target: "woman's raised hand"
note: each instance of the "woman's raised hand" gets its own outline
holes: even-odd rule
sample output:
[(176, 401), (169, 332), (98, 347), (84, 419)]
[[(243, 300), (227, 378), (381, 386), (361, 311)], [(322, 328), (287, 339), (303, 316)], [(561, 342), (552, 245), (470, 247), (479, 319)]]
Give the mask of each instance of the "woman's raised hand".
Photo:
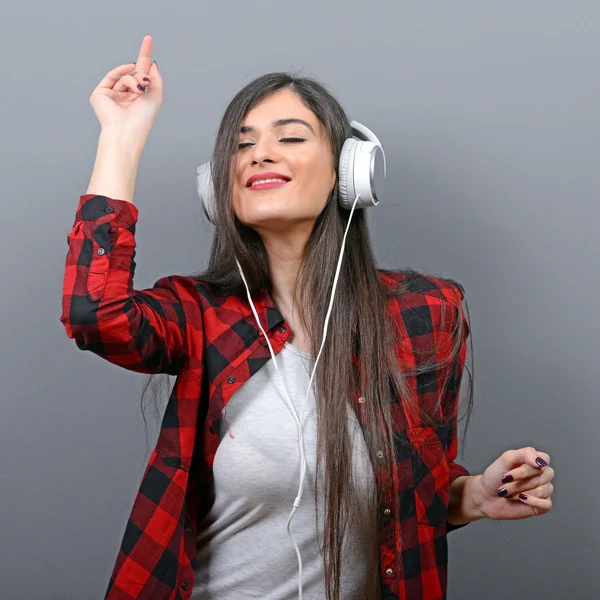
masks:
[(95, 89), (89, 100), (103, 130), (111, 129), (121, 134), (135, 136), (138, 142), (144, 143), (155, 122), (162, 103), (162, 95), (163, 81), (156, 64), (152, 60), (153, 39), (148, 33), (143, 39), (136, 64), (121, 65), (108, 72)]

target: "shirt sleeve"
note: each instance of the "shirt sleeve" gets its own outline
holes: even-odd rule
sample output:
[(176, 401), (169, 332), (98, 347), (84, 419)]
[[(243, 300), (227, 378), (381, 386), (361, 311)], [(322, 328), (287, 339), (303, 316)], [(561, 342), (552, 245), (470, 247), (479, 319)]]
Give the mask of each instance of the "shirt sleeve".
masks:
[(133, 280), (135, 265), (135, 229), (138, 217), (138, 208), (130, 202), (93, 194), (87, 194), (80, 197), (73, 227), (67, 238), (68, 245), (63, 284), (61, 321), (69, 338), (74, 339), (79, 349), (93, 352), (105, 360), (132, 371), (143, 373), (165, 373), (176, 375), (185, 352), (186, 336), (186, 319), (181, 297), (180, 275), (160, 278), (151, 289), (133, 290)]
[[(467, 339), (469, 335), (469, 328), (462, 304), (464, 296), (462, 288), (457, 287), (459, 300), (458, 306), (454, 301), (450, 308), (454, 313), (455, 317), (452, 322), (456, 323), (456, 318), (460, 318), (462, 322), (462, 333), (459, 356), (452, 366), (452, 375), (447, 387), (443, 405), (444, 414), (450, 415), (451, 421), (447, 443), (447, 457), (449, 468), (449, 486), (459, 477), (471, 474), (464, 466), (455, 461), (458, 451), (457, 420), (459, 405), (460, 387), (467, 355)], [(447, 522), (447, 533), (463, 527), (469, 523), (455, 525)]]

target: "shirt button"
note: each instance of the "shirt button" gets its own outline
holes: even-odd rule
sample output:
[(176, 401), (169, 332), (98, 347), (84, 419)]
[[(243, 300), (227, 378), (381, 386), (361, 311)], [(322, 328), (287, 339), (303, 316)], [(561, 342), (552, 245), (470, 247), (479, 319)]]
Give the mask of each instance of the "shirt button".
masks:
[(388, 516), (391, 514), (391, 510), (388, 508), (387, 507), (384, 511), (384, 513), (387, 517)]
[(114, 212), (114, 208), (109, 206), (105, 210), (106, 213), (110, 213), (109, 214)]
[(383, 458), (383, 453), (380, 449), (378, 452), (377, 450), (377, 454), (376, 452), (378, 458)]
[(98, 255), (104, 255), (105, 253), (105, 252), (104, 248), (99, 248), (97, 252)]
[(182, 583), (180, 587), (185, 591), (187, 591), (189, 588), (188, 584), (184, 582), (185, 583)]
[(391, 568), (387, 568), (385, 572), (386, 574), (386, 575), (390, 576), (393, 575), (393, 569)]
[(281, 326), (279, 329), (280, 333), (285, 333), (286, 329), (286, 327), (285, 326)]
[(361, 397), (358, 398), (358, 402), (362, 404), (363, 403), (365, 402), (365, 398), (361, 396)]
[(235, 377), (231, 376), (229, 378), (228, 376), (227, 382), (231, 384), (231, 383), (235, 382)]

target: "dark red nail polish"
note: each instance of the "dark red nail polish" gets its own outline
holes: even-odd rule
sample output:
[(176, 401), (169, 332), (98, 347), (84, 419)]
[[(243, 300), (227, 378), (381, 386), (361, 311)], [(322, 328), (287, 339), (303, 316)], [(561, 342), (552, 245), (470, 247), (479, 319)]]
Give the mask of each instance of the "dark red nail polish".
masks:
[(137, 87), (140, 91), (144, 91), (144, 88), (139, 84), (138, 83)]
[(507, 489), (505, 488), (503, 488), (498, 491), (498, 496), (503, 497), (507, 495), (508, 493)]
[(545, 467), (549, 465), (548, 464), (543, 458), (539, 457), (537, 457), (535, 462), (541, 467)]
[(526, 494), (522, 493), (520, 493), (519, 495), (519, 499), (520, 498), (524, 500), (527, 500), (528, 496)]
[(505, 484), (513, 481), (513, 477), (511, 474), (507, 474), (509, 475), (506, 475), (501, 479), (502, 483), (506, 483)]
[(144, 81), (150, 82), (151, 81), (148, 77), (144, 77), (143, 80)]

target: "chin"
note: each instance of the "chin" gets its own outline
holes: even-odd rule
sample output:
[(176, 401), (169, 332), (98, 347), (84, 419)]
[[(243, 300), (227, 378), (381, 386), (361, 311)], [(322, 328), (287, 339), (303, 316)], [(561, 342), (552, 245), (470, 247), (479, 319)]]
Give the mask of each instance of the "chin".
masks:
[(284, 225), (288, 225), (294, 222), (294, 219), (290, 219), (289, 215), (277, 213), (272, 211), (268, 212), (262, 212), (264, 213), (250, 215), (246, 221), (249, 226), (255, 226), (268, 225), (272, 226), (277, 225), (279, 226)]
[(287, 201), (284, 202), (270, 201), (259, 200), (261, 201), (247, 202), (246, 205), (245, 218), (247, 222), (254, 223), (258, 223), (274, 221), (288, 221), (297, 218), (297, 215), (290, 214), (290, 208), (291, 204)]
[(245, 222), (250, 228), (277, 231), (281, 231), (288, 230), (293, 227), (298, 225), (299, 222), (298, 215), (290, 215), (288, 211), (264, 210), (266, 211), (258, 211), (246, 216)]

